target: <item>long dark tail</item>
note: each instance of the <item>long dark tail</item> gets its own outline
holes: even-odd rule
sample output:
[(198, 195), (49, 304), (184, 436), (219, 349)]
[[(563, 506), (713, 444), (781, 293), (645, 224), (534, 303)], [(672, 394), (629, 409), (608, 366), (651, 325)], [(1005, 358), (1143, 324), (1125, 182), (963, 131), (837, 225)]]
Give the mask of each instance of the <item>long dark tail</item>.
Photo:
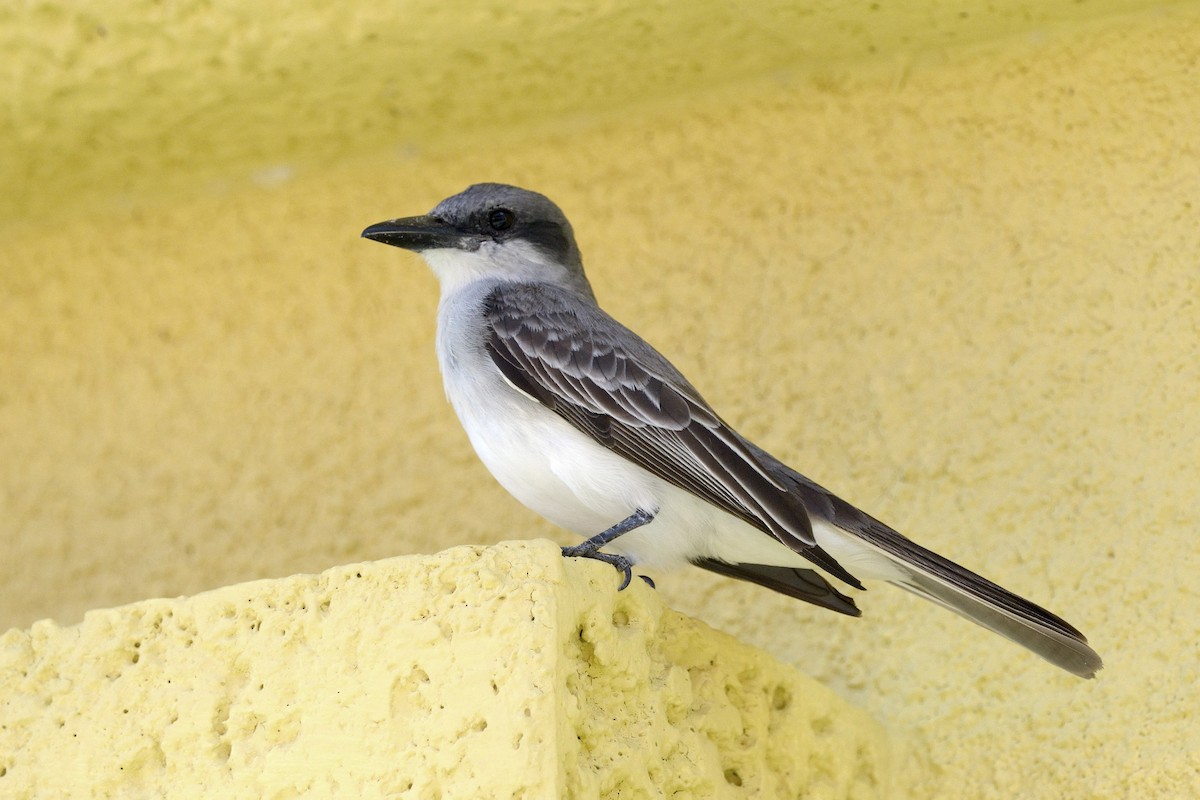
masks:
[[(824, 521), (885, 558), (895, 569), (888, 569), (883, 579), (936, 603), (1028, 649), (1052, 663), (1080, 677), (1092, 678), (1103, 666), (1100, 656), (1089, 646), (1084, 635), (1060, 617), (916, 543), (783, 464), (748, 441), (745, 445), (770, 469), (775, 477), (799, 495), (814, 527)], [(822, 578), (823, 588), (806, 575), (791, 578), (777, 569), (749, 565), (720, 565), (719, 570), (705, 563), (700, 566), (757, 583), (795, 597), (829, 607), (836, 600), (823, 589), (836, 593)], [(841, 566), (857, 569), (852, 563)]]
[(907, 538), (893, 529), (803, 478), (801, 486), (811, 510), (887, 558), (903, 576), (889, 580), (893, 584), (932, 601), (1027, 648), (1054, 664), (1080, 677), (1091, 678), (1102, 668), (1102, 659), (1088, 644), (1083, 634), (1060, 617)]
[(905, 579), (891, 581), (896, 585), (936, 603), (1023, 646), (1054, 664), (1080, 677), (1091, 678), (1103, 667), (1101, 658), (1088, 644), (1083, 634), (1057, 615), (904, 538), (904, 544), (890, 550), (883, 541), (869, 542), (888, 555), (908, 575)]

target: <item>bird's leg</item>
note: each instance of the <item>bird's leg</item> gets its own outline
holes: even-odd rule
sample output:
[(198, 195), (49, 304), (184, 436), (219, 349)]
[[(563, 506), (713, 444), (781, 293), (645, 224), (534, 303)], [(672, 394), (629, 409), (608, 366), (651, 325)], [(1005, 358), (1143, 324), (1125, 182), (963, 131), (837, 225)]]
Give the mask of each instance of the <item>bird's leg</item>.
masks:
[(626, 556), (599, 552), (601, 548), (624, 534), (648, 523), (654, 519), (654, 514), (638, 508), (633, 514), (602, 532), (586, 540), (578, 545), (561, 548), (564, 557), (579, 557), (595, 559), (611, 565), (625, 575), (619, 590), (625, 589), (631, 581), (633, 562)]

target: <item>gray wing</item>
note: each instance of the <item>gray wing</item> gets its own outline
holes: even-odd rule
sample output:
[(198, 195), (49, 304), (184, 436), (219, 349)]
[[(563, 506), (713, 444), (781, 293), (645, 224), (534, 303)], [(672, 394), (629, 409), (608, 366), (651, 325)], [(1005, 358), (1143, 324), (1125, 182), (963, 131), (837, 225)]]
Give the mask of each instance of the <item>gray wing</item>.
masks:
[[(1082, 634), (1058, 616), (910, 540), (787, 467), (731, 430), (669, 362), (650, 346), (592, 304), (585, 304), (567, 291), (541, 285), (506, 285), (491, 292), (482, 310), (489, 326), (487, 351), (509, 381), (597, 441), (672, 484), (690, 492), (772, 536), (833, 575), (861, 589), (861, 584), (814, 543), (810, 514), (839, 527), (898, 564), (907, 577), (896, 584), (940, 604), (1027, 647), (1052, 662), (1082, 677), (1092, 677), (1103, 663)], [(698, 559), (697, 566), (754, 583), (849, 615), (858, 612), (851, 600), (839, 594), (817, 572)]]
[(584, 303), (568, 291), (541, 284), (506, 284), (492, 291), (484, 301), (483, 314), (488, 326), (487, 352), (508, 380), (591, 438), (666, 481), (693, 494), (770, 535), (846, 583), (862, 589), (862, 584), (815, 544), (808, 512), (798, 494), (775, 474), (778, 464), (730, 429), (671, 364), (643, 340), (592, 304)]

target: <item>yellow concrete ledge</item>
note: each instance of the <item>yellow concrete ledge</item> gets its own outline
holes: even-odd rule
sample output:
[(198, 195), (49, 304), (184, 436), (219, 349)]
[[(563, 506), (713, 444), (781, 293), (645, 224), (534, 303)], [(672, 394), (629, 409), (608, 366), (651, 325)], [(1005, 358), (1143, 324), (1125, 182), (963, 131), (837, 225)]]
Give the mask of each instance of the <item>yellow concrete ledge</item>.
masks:
[(89, 613), (81, 624), (64, 628), (49, 620), (0, 636), (0, 797), (160, 796), (170, 793), (209, 797), (598, 797), (888, 797), (891, 749), (881, 727), (820, 685), (760, 652), (664, 607), (657, 594), (639, 581), (621, 594), (608, 566), (564, 560), (549, 541), (455, 548), (433, 556), (405, 557), (332, 569), (324, 573), (241, 584), (187, 598), (153, 600)]

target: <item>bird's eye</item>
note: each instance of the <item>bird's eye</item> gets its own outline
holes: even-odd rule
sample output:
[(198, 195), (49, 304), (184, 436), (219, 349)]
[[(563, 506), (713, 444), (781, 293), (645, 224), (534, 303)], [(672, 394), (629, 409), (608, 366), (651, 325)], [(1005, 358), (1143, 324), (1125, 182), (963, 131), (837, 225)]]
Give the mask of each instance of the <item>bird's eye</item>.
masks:
[(515, 215), (510, 210), (503, 208), (495, 208), (489, 214), (488, 221), (491, 228), (496, 231), (502, 231), (511, 227), (515, 221)]

